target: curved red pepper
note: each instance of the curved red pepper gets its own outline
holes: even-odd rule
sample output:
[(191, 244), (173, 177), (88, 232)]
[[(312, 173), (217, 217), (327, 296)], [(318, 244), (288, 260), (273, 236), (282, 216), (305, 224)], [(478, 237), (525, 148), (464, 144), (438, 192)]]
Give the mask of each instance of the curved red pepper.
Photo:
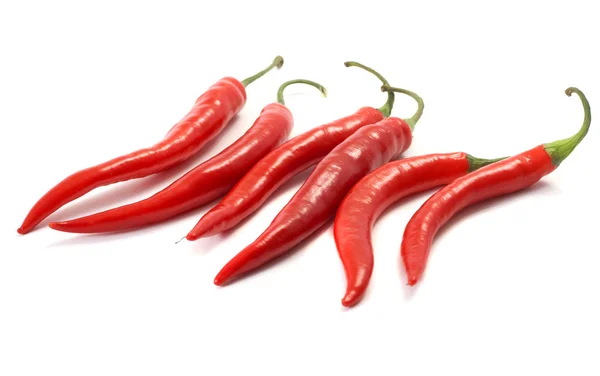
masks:
[[(80, 233), (92, 233), (118, 231), (156, 223), (201, 206), (225, 194), (253, 165), (287, 138), (293, 125), (293, 117), (288, 108), (278, 103), (271, 103), (265, 107), (249, 130), (231, 145), (214, 157), (199, 165), (161, 191), (146, 199), (99, 213), (67, 221), (50, 223), (51, 228), (61, 231)], [(293, 80), (285, 83), (280, 87), (280, 94), (286, 86), (296, 83), (305, 83), (315, 87), (325, 94), (325, 88), (315, 82), (304, 80)]]
[(254, 269), (283, 254), (299, 243), (327, 222), (334, 214), (339, 204), (347, 193), (358, 180), (371, 171), (399, 155), (410, 146), (412, 139), (412, 130), (424, 107), (422, 101), (416, 94), (408, 92), (419, 101), (418, 115), (406, 121), (392, 116), (375, 124), (363, 127), (339, 145), (318, 164), (313, 172), (302, 186), (264, 232), (251, 244), (239, 253), (223, 267), (214, 280), (215, 285), (221, 285), (242, 274)]
[[(275, 190), (294, 176), (317, 163), (335, 147), (359, 129), (367, 125), (375, 123), (388, 116), (393, 106), (394, 96), (390, 91), (386, 104), (379, 109), (368, 107), (361, 108), (354, 114), (320, 126), (306, 132), (291, 139), (270, 153), (255, 165), (233, 188), (221, 201), (204, 215), (186, 237), (190, 241), (203, 237), (211, 236), (234, 227), (256, 210), (266, 201)], [(376, 75), (383, 83), (387, 85), (386, 79), (370, 68), (355, 62), (346, 62), (345, 66), (356, 66), (364, 69)]]
[(373, 249), (371, 241), (371, 232), (374, 224), (384, 210), (397, 201), (409, 195), (449, 183), (457, 178), (497, 160), (488, 160), (475, 158), (465, 153), (459, 152), (446, 154), (432, 154), (414, 157), (388, 163), (377, 169), (360, 180), (350, 191), (341, 203), (336, 215), (334, 225), (334, 236), (339, 255), (343, 264), (347, 279), (347, 290), (341, 304), (348, 307), (358, 304), (366, 290), (373, 270)]
[(139, 150), (72, 174), (51, 189), (35, 204), (26, 217), (18, 231), (21, 235), (29, 232), (44, 219), (64, 205), (99, 187), (132, 179), (148, 176), (179, 164), (198, 152), (206, 143), (214, 138), (244, 106), (246, 99), (245, 87), (274, 67), (280, 67), (284, 60), (278, 56), (268, 68), (241, 82), (231, 77), (225, 77), (213, 85), (197, 99), (193, 107), (187, 115), (171, 128), (163, 140), (149, 148)]
[(565, 93), (570, 96), (573, 92), (579, 95), (582, 102), (585, 113), (584, 123), (578, 133), (569, 138), (538, 146), (530, 150), (496, 163), (487, 166), (456, 180), (429, 198), (414, 215), (406, 226), (401, 247), (402, 260), (406, 269), (409, 285), (415, 285), (421, 278), (425, 269), (431, 245), (437, 231), (451, 218), (459, 211), (478, 202), (524, 189), (532, 185), (551, 172), (568, 156), (587, 134), (591, 121), (591, 112), (589, 104), (583, 93), (575, 88), (568, 88)]

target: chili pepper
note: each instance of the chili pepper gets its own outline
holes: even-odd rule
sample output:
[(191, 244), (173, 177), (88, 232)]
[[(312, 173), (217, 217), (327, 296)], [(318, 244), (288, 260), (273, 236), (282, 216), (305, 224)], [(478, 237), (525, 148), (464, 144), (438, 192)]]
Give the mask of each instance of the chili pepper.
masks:
[[(186, 237), (190, 241), (203, 237), (211, 236), (234, 227), (260, 207), (271, 195), (276, 189), (294, 176), (319, 162), (324, 157), (335, 147), (361, 127), (375, 123), (390, 115), (394, 100), (394, 95), (390, 91), (386, 102), (381, 108), (363, 107), (351, 115), (312, 129), (291, 139), (267, 155), (250, 170), (219, 203), (204, 215)], [(355, 66), (364, 69), (373, 74), (387, 85), (387, 80), (370, 68), (355, 62), (346, 62), (345, 67)]]
[(28, 213), (18, 232), (24, 234), (30, 231), (44, 219), (64, 205), (99, 187), (119, 182), (148, 176), (174, 166), (186, 160), (195, 154), (209, 141), (219, 134), (229, 122), (244, 106), (246, 99), (245, 87), (275, 67), (281, 67), (284, 58), (277, 56), (270, 66), (253, 76), (241, 81), (231, 77), (222, 78), (197, 99), (193, 107), (187, 115), (171, 128), (163, 140), (149, 148), (138, 150), (103, 163), (74, 173), (56, 185), (39, 200)]
[(253, 165), (287, 138), (293, 125), (293, 117), (288, 108), (283, 105), (283, 91), (287, 86), (297, 83), (304, 83), (315, 87), (325, 95), (326, 91), (324, 87), (312, 81), (304, 80), (292, 80), (281, 85), (278, 93), (279, 103), (268, 104), (262, 111), (250, 129), (241, 137), (222, 152), (193, 169), (164, 189), (147, 199), (99, 213), (67, 221), (50, 223), (50, 227), (56, 230), (80, 233), (92, 233), (118, 231), (159, 222), (203, 205), (225, 194)]
[(251, 244), (239, 253), (223, 267), (214, 280), (215, 285), (220, 285), (243, 273), (250, 271), (285, 253), (326, 223), (334, 214), (342, 199), (357, 181), (369, 172), (396, 157), (410, 146), (412, 139), (412, 131), (423, 110), (423, 101), (414, 93), (401, 89), (393, 90), (411, 95), (420, 105), (414, 116), (406, 121), (395, 117), (390, 117), (375, 124), (363, 127), (339, 145), (320, 162), (306, 181), (288, 203), (280, 212), (265, 231)]
[(409, 285), (415, 285), (422, 277), (426, 264), (430, 248), (435, 235), (440, 228), (459, 211), (478, 202), (524, 189), (532, 185), (548, 174), (555, 170), (570, 154), (587, 134), (591, 121), (591, 112), (589, 104), (585, 96), (579, 89), (571, 87), (566, 90), (566, 94), (570, 96), (575, 92), (580, 98), (584, 109), (585, 115), (583, 124), (579, 131), (572, 137), (541, 145), (507, 159), (487, 166), (456, 180), (429, 198), (412, 217), (406, 226), (401, 247), (402, 260), (406, 269)]
[(459, 177), (501, 159), (481, 159), (462, 152), (455, 153), (423, 155), (387, 163), (361, 179), (350, 191), (341, 204), (336, 214), (334, 225), (334, 236), (339, 255), (344, 267), (347, 279), (347, 290), (341, 304), (348, 307), (358, 304), (366, 290), (373, 270), (373, 250), (371, 240), (371, 232), (374, 224), (384, 210), (397, 201), (409, 195), (450, 183)]

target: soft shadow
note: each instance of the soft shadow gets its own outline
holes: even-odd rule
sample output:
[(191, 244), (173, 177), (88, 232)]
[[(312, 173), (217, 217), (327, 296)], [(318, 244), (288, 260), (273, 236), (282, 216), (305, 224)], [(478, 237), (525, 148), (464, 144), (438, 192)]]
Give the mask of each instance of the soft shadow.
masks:
[(199, 152), (184, 162), (177, 165), (166, 170), (146, 177), (124, 182), (112, 184), (110, 189), (92, 197), (83, 196), (73, 202), (69, 203), (67, 207), (61, 208), (43, 221), (37, 227), (47, 226), (49, 222), (56, 221), (61, 221), (84, 215), (98, 212), (116, 206), (111, 204), (125, 201), (132, 196), (142, 193), (149, 195), (157, 192), (157, 187), (165, 182), (173, 182), (182, 175), (214, 155), (217, 154), (223, 150), (213, 150), (217, 142), (229, 131), (233, 131), (239, 124), (239, 118), (237, 115), (231, 120), (229, 125), (213, 139), (203, 146)]
[[(481, 202), (465, 209), (454, 216), (445, 226), (441, 228), (436, 236), (436, 239), (442, 238), (446, 232), (451, 230), (453, 226), (455, 226), (468, 217), (482, 211), (488, 210), (500, 205), (502, 201), (508, 199), (549, 189), (552, 185), (547, 182), (542, 180), (527, 189)], [(397, 201), (385, 210), (378, 219), (378, 221), (388, 215), (408, 200), (416, 199), (424, 202), (432, 195), (444, 186), (440, 186), (426, 191), (412, 194)], [(406, 272), (402, 260), (400, 252), (398, 252), (397, 266), (398, 264), (399, 277), (403, 287), (404, 296), (409, 300), (416, 294), (422, 282), (420, 281), (414, 286), (408, 285)], [(367, 298), (370, 289), (368, 289), (363, 299)], [(426, 271), (425, 271), (422, 279), (426, 279)], [(404, 231), (403, 227), (398, 229)], [(397, 248), (400, 250), (400, 243)]]
[[(551, 190), (553, 186), (549, 182), (541, 180), (532, 186), (520, 191), (497, 197), (475, 204), (461, 211), (451, 218), (437, 233), (434, 241), (441, 241), (440, 239), (444, 237), (447, 232), (451, 231), (453, 227), (458, 225), (468, 218), (476, 214), (490, 210), (501, 205), (505, 200), (517, 198), (523, 196)], [(426, 268), (423, 275), (422, 280), (426, 278), (427, 268)], [(416, 286), (421, 285), (419, 281)]]
[(52, 248), (70, 246), (78, 246), (91, 244), (104, 243), (121, 240), (127, 235), (122, 232), (111, 232), (113, 233), (91, 234), (79, 234), (48, 244), (45, 248)]
[[(377, 221), (382, 219), (386, 216), (392, 215), (392, 212), (410, 200), (415, 200), (420, 202), (424, 202), (433, 194), (443, 187), (441, 184), (440, 186), (420, 192), (417, 192), (402, 198), (391, 205), (381, 214)], [(402, 285), (403, 295), (407, 300), (411, 300), (415, 294), (420, 285), (410, 286), (407, 282), (407, 277), (400, 251), (400, 244), (398, 244), (396, 248), (397, 256), (397, 260), (396, 264), (398, 269), (398, 275), (400, 284)], [(370, 288), (368, 288), (363, 299), (366, 299), (368, 294), (369, 294)], [(403, 226), (398, 226), (398, 231), (404, 232)], [(377, 224), (376, 221), (374, 228)]]
[(401, 284), (404, 298), (409, 301), (413, 299), (421, 285), (421, 282), (419, 282), (414, 286), (410, 286), (407, 281), (408, 279), (402, 260), (401, 254), (398, 252), (397, 264), (399, 267), (399, 280)]
[(489, 210), (501, 205), (503, 201), (537, 193), (550, 190), (553, 186), (548, 182), (543, 180), (523, 190), (490, 199), (471, 206), (463, 210), (455, 215), (440, 229), (436, 235), (437, 240), (441, 238), (455, 226), (459, 224), (460, 222), (477, 213)]
[(238, 281), (243, 279), (252, 278), (264, 271), (281, 262), (284, 262), (310, 246), (316, 239), (330, 228), (333, 222), (333, 216), (322, 226), (305, 239), (299, 244), (292, 248), (282, 255), (249, 272), (245, 273), (221, 286), (222, 287), (226, 287), (234, 284)]

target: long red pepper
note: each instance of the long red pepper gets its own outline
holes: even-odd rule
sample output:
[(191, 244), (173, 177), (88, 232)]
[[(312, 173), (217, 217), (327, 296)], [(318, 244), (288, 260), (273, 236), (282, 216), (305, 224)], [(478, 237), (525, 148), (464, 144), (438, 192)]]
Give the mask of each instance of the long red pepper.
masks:
[[(324, 157), (335, 147), (359, 129), (367, 125), (375, 123), (390, 115), (393, 106), (394, 96), (392, 92), (388, 92), (387, 102), (380, 108), (364, 107), (351, 115), (312, 129), (291, 139), (267, 155), (252, 168), (232, 189), (219, 203), (204, 215), (186, 237), (190, 241), (203, 237), (208, 237), (232, 228), (259, 208), (276, 189), (294, 176), (319, 162)], [(345, 67), (355, 66), (364, 69), (378, 77), (382, 83), (387, 84), (387, 80), (370, 68), (355, 62), (346, 62)]]
[(571, 87), (565, 91), (568, 96), (575, 92), (580, 98), (585, 112), (583, 125), (577, 133), (569, 138), (537, 146), (532, 149), (499, 162), (487, 166), (456, 180), (429, 198), (414, 215), (406, 226), (401, 247), (402, 260), (406, 269), (409, 285), (415, 285), (421, 278), (425, 269), (430, 248), (435, 235), (440, 228), (459, 211), (478, 202), (524, 189), (532, 185), (557, 168), (563, 160), (564, 161), (587, 134), (591, 121), (591, 112), (589, 104), (585, 96), (579, 89)]
[(214, 138), (244, 106), (246, 99), (245, 87), (275, 67), (281, 67), (284, 59), (278, 55), (270, 66), (253, 76), (241, 81), (231, 77), (222, 78), (197, 99), (193, 107), (187, 115), (171, 128), (163, 140), (149, 148), (139, 150), (92, 167), (76, 172), (63, 180), (49, 191), (32, 207), (18, 231), (21, 235), (29, 232), (43, 220), (64, 205), (99, 187), (123, 181), (144, 177), (172, 167), (186, 160), (198, 152), (206, 143)]
[(414, 93), (401, 89), (393, 89), (408, 94), (418, 101), (419, 107), (416, 114), (406, 121), (395, 117), (390, 117), (375, 124), (363, 127), (339, 145), (320, 162), (306, 181), (288, 203), (280, 212), (265, 231), (251, 244), (239, 253), (223, 267), (214, 280), (215, 285), (221, 285), (238, 276), (258, 267), (288, 251), (322, 226), (332, 217), (343, 198), (356, 182), (369, 172), (401, 154), (410, 146), (412, 139), (412, 131), (423, 110), (423, 101)]
[(456, 179), (500, 159), (481, 159), (462, 152), (456, 153), (423, 155), (387, 163), (361, 179), (350, 191), (341, 204), (336, 214), (334, 225), (334, 236), (339, 255), (344, 267), (347, 279), (347, 289), (341, 304), (350, 307), (359, 302), (366, 291), (373, 269), (373, 249), (371, 241), (371, 232), (374, 224), (384, 210), (397, 201), (409, 195), (439, 186), (448, 184)]
[(281, 85), (278, 92), (278, 103), (268, 104), (247, 132), (235, 142), (220, 153), (193, 169), (161, 191), (146, 199), (99, 213), (67, 221), (50, 223), (50, 227), (56, 230), (79, 233), (92, 233), (118, 231), (156, 223), (201, 206), (223, 195), (257, 162), (287, 138), (293, 126), (293, 115), (283, 103), (283, 91), (289, 85), (299, 83), (311, 85), (318, 89), (325, 95), (326, 91), (324, 87), (312, 81), (306, 80), (292, 80)]

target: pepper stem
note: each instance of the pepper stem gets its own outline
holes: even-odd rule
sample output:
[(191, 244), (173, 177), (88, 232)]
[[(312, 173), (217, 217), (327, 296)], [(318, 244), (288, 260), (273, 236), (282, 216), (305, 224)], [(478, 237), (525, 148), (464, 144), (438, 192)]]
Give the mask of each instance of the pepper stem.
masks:
[(418, 121), (421, 117), (424, 109), (424, 101), (420, 96), (413, 92), (405, 89), (390, 86), (386, 84), (381, 87), (381, 90), (389, 93), (392, 92), (396, 92), (405, 94), (413, 98), (417, 102), (418, 106), (417, 110), (414, 115), (410, 118), (404, 120), (409, 124), (411, 131), (413, 131)]
[(578, 95), (582, 103), (584, 111), (584, 120), (582, 125), (578, 132), (571, 137), (545, 144), (544, 147), (546, 151), (550, 156), (553, 164), (557, 167), (566, 159), (580, 142), (581, 142), (588, 132), (591, 122), (591, 111), (589, 103), (584, 94), (578, 89), (574, 87), (570, 87), (565, 90), (565, 95), (570, 96), (574, 93)]
[[(374, 75), (385, 85), (389, 85), (388, 81), (379, 73), (371, 68), (368, 67), (360, 63), (352, 61), (348, 61), (343, 64), (347, 67), (352, 67), (350, 66), (358, 67), (367, 71)], [(385, 117), (390, 117), (391, 113), (394, 103), (394, 93), (390, 91), (386, 94), (388, 94), (388, 98), (386, 102), (383, 106), (378, 109)]]
[(472, 172), (479, 169), (480, 168), (499, 161), (500, 161), (507, 158), (506, 157), (491, 159), (487, 159), (477, 158), (471, 155), (467, 154), (466, 157), (468, 161), (469, 165), (469, 167), (468, 172)]
[(256, 74), (245, 79), (241, 81), (242, 85), (246, 87), (253, 82), (264, 75), (268, 72), (274, 68), (279, 68), (283, 65), (284, 61), (283, 57), (279, 56), (277, 56), (269, 66)]
[(318, 89), (322, 94), (325, 98), (327, 96), (327, 92), (326, 88), (319, 84), (313, 81), (302, 79), (297, 79), (295, 80), (291, 80), (286, 82), (282, 84), (278, 90), (277, 95), (277, 100), (280, 104), (285, 105), (285, 103), (283, 95), (284, 90), (287, 86), (298, 83), (306, 84), (314, 87)]

